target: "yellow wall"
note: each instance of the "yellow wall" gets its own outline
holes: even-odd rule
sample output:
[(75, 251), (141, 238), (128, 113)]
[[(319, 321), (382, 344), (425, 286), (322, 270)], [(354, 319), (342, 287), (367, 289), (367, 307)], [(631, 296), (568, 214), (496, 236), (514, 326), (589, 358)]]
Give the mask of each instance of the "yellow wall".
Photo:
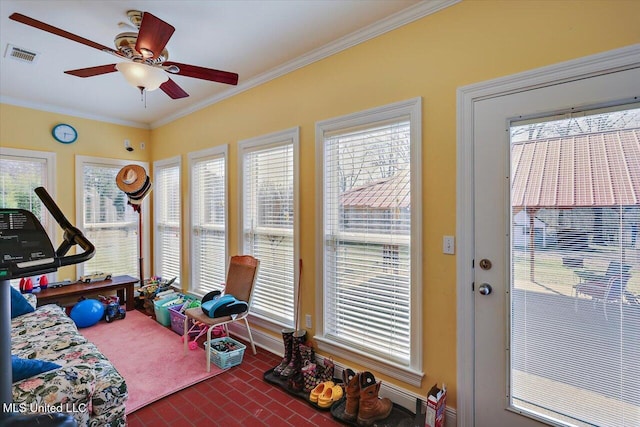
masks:
[[(53, 113), (13, 106), (6, 104), (0, 104), (0, 146), (4, 147), (56, 152), (56, 191), (55, 200), (69, 220), (75, 223), (75, 159), (77, 155), (141, 161), (150, 161), (150, 150), (137, 150), (128, 153), (124, 147), (124, 140), (128, 139), (133, 143), (150, 142), (150, 130), (135, 128)], [(72, 144), (62, 144), (55, 141), (50, 133), (57, 123), (68, 123), (78, 130), (78, 139)], [(59, 270), (59, 278), (77, 278), (74, 265)], [(54, 243), (55, 248), (62, 240), (62, 233), (58, 227), (58, 238)]]
[[(426, 376), (420, 389), (401, 384), (408, 389), (424, 395), (431, 384), (445, 382), (449, 387), (449, 406), (456, 407), (456, 290), (455, 257), (441, 254), (442, 235), (454, 235), (456, 204), (456, 91), (458, 87), (629, 45), (640, 42), (639, 27), (640, 1), (480, 1), (468, 0), (447, 9), (177, 120), (150, 132), (150, 158), (141, 160), (160, 160), (181, 154), (183, 163), (183, 188), (186, 194), (188, 180), (187, 153), (222, 144), (229, 143), (230, 243), (232, 253), (238, 250), (237, 141), (300, 125), (301, 256), (304, 261), (302, 313), (315, 313), (314, 303), (316, 268), (315, 261), (320, 242), (315, 242), (315, 122), (419, 96), (423, 98), (423, 222), (423, 246), (422, 250), (424, 333), (423, 365)], [(145, 139), (144, 131), (65, 117), (80, 130), (81, 140), (69, 147), (54, 146), (59, 153), (58, 186), (64, 208), (73, 206), (72, 196), (63, 191), (72, 181), (65, 176), (61, 164), (72, 164), (72, 153), (121, 157), (122, 140), (128, 132), (141, 132), (136, 138)], [(59, 120), (55, 115), (2, 106), (1, 144), (43, 149), (53, 146), (48, 133), (52, 124)], [(20, 120), (28, 127), (5, 131), (7, 110), (13, 120)], [(182, 280), (188, 284), (190, 269), (185, 263)], [(43, 132), (34, 133), (34, 120), (43, 123)], [(99, 141), (115, 144), (114, 148), (101, 148)], [(188, 242), (183, 240), (183, 254), (188, 254)], [(426, 323), (430, 319), (438, 319), (438, 327)], [(95, 141), (83, 138), (96, 133)], [(382, 381), (396, 382), (380, 374)]]

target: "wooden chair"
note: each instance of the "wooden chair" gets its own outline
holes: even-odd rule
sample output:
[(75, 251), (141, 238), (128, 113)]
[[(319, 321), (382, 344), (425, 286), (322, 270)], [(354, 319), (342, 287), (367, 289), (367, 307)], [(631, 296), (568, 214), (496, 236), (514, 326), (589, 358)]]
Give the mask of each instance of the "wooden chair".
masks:
[[(253, 290), (257, 277), (259, 265), (259, 260), (249, 255), (233, 256), (230, 259), (223, 295), (232, 295), (238, 300), (247, 302), (250, 307)], [(187, 352), (189, 338), (188, 331), (189, 320), (200, 322), (207, 325), (207, 342), (211, 342), (211, 332), (217, 326), (223, 326), (228, 333), (227, 325), (232, 322), (244, 320), (252, 350), (255, 356), (256, 350), (248, 321), (248, 317), (250, 308), (245, 312), (236, 315), (212, 318), (203, 312), (202, 307), (197, 307), (185, 310), (185, 316), (183, 340), (184, 344), (184, 352)], [(207, 361), (207, 372), (209, 372), (211, 363), (210, 358), (211, 345), (207, 345), (206, 359)]]

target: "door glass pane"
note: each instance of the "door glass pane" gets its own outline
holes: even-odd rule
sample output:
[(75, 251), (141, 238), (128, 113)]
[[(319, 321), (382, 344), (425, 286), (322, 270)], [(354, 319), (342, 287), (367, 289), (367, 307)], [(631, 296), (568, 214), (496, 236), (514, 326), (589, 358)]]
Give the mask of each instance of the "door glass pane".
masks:
[(634, 106), (623, 110), (586, 114), (581, 116), (511, 126), (511, 182), (510, 379), (509, 403), (514, 409), (552, 420), (561, 425), (592, 426), (640, 426), (640, 109)]

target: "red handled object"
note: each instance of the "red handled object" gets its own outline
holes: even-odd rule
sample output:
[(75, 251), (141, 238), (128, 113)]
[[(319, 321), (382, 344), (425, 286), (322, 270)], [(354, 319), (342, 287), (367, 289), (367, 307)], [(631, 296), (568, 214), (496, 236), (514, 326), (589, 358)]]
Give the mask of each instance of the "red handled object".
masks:
[(20, 282), (20, 289), (22, 293), (32, 293), (33, 289), (33, 283), (31, 278), (22, 278)]

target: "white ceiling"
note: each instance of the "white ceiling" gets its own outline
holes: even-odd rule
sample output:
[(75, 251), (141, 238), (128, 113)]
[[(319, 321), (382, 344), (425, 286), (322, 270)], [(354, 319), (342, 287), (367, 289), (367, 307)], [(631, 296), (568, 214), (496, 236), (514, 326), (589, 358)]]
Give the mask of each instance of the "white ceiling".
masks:
[[(289, 0), (165, 1), (0, 0), (0, 38), (2, 53), (0, 64), (0, 101), (10, 104), (141, 127), (155, 127), (355, 44), (431, 13), (455, 2), (451, 0)], [(90, 67), (118, 62), (117, 58), (95, 49), (8, 19), (12, 13), (17, 12), (106, 46), (112, 47), (115, 35), (130, 29), (118, 27), (118, 22), (127, 22), (126, 11), (132, 9), (148, 11), (177, 28), (167, 45), (170, 60), (178, 62), (239, 73), (239, 83), (237, 87), (176, 75), (171, 78), (191, 95), (183, 99), (173, 100), (160, 90), (148, 92), (145, 105), (137, 89), (129, 85), (118, 72), (83, 79), (65, 74), (65, 70)], [(24, 63), (5, 57), (8, 44), (39, 53), (36, 63)]]

